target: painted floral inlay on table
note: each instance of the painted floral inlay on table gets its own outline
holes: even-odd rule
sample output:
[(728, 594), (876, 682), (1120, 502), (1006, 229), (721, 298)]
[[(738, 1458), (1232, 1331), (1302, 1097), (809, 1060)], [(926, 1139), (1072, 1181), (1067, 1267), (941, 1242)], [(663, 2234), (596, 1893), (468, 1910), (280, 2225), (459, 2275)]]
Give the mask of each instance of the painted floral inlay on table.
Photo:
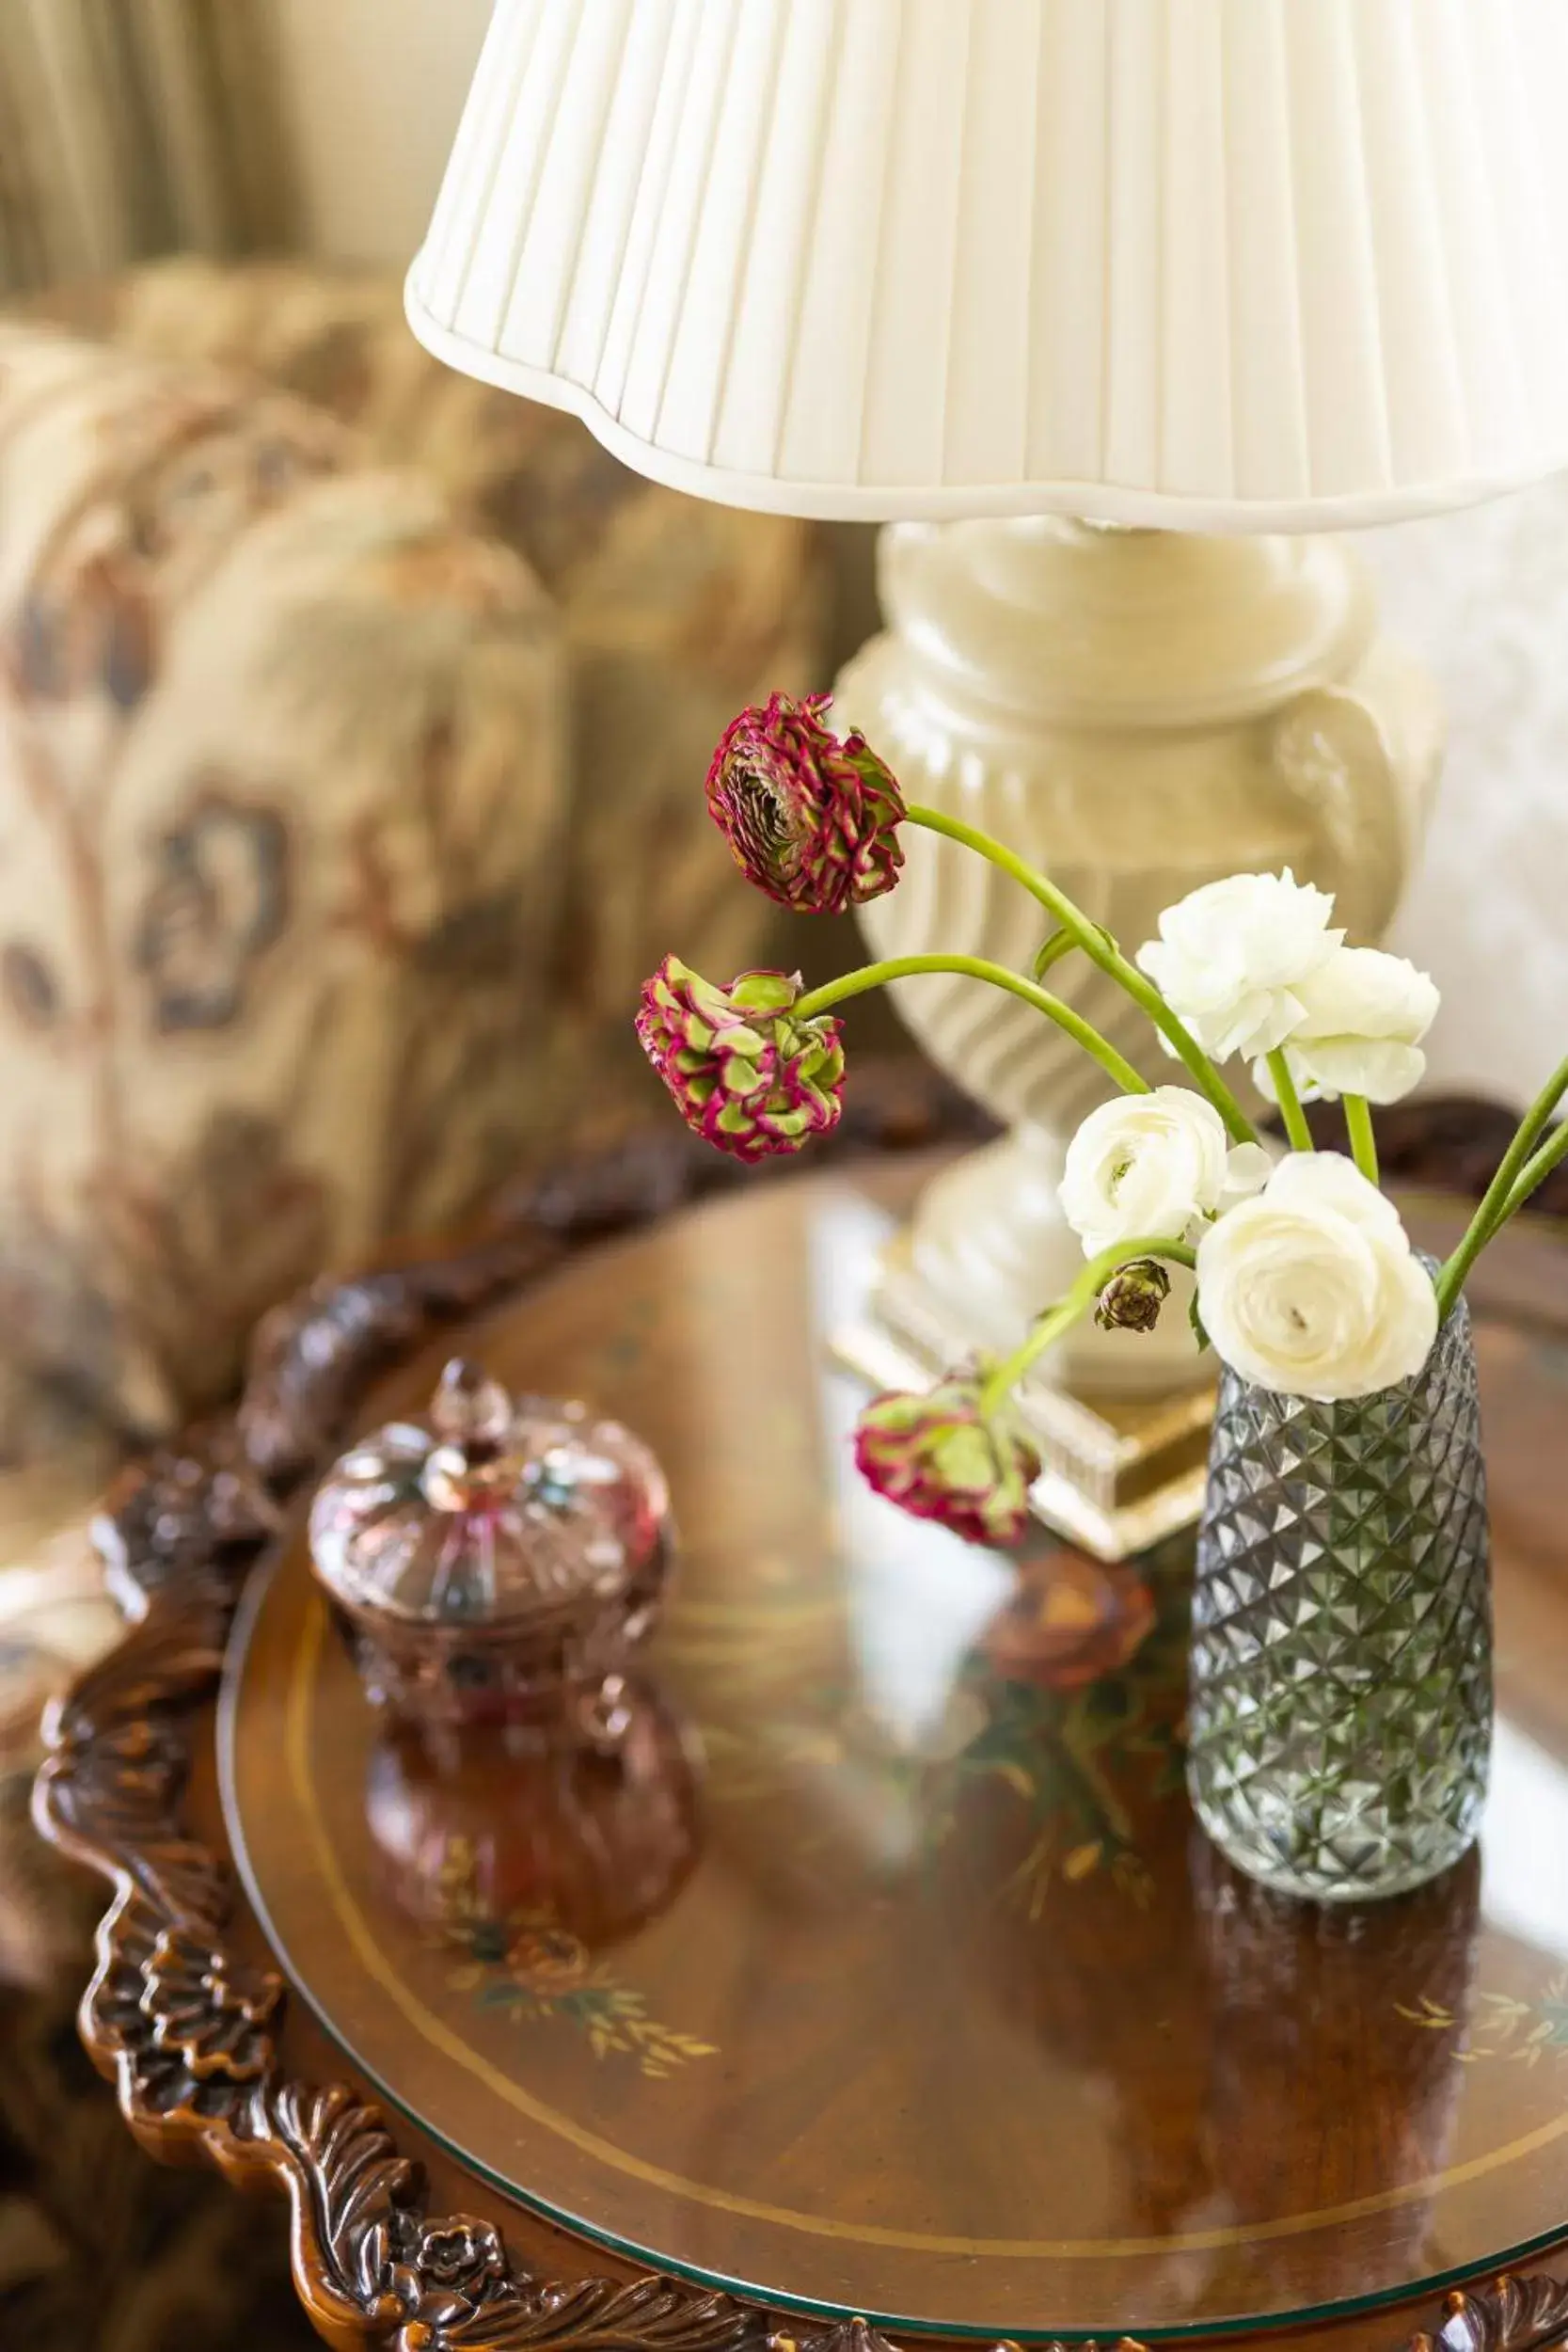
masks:
[(1400, 2015), (1414, 2025), (1433, 2032), (1456, 2037), (1455, 2058), (1464, 2064), (1499, 2058), (1530, 2067), (1568, 2058), (1568, 1971), (1564, 1971), (1531, 1997), (1523, 1997), (1498, 1990), (1477, 1990), (1471, 2000), (1467, 2018), (1425, 1994), (1413, 2006), (1398, 2005)]
[(718, 2055), (715, 2046), (650, 2016), (645, 1994), (622, 1979), (610, 1961), (595, 1957), (584, 1941), (540, 1908), (517, 1907), (499, 1919), (490, 1913), (478, 1893), (474, 1852), (458, 1841), (440, 1875), (446, 1917), (431, 1935), (436, 1947), (454, 1957), (446, 1980), (453, 1991), (470, 1995), (479, 2009), (500, 2012), (517, 2026), (564, 2025), (583, 2035), (595, 2058), (630, 2058), (650, 2080), (663, 2080), (689, 2062)]

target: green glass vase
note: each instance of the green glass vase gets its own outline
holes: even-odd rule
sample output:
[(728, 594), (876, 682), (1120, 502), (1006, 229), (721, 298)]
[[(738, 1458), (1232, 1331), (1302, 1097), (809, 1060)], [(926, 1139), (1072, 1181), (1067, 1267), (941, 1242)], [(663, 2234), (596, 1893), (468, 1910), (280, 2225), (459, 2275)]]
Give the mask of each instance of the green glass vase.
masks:
[(1493, 1711), (1490, 1554), (1476, 1362), (1468, 1309), (1462, 1301), (1444, 1326), (1421, 1374), (1369, 1398), (1325, 1405), (1275, 1394), (1225, 1372), (1214, 1423), (1206, 1504), (1199, 1535), (1191, 1666), (1188, 1777), (1194, 1805), (1208, 1834), (1239, 1868), (1275, 1890), (1331, 1902), (1391, 1896), (1421, 1884), (1452, 1865), (1474, 1840), (1486, 1788)]

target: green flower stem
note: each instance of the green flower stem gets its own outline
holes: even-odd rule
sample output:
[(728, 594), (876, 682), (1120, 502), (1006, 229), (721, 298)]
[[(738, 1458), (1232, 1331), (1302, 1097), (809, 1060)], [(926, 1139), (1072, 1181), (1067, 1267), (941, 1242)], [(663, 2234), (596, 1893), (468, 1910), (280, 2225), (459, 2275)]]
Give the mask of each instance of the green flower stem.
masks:
[(1106, 1285), (1121, 1267), (1141, 1259), (1157, 1258), (1193, 1269), (1196, 1263), (1195, 1247), (1164, 1235), (1132, 1239), (1116, 1245), (1090, 1260), (1062, 1300), (1041, 1319), (1021, 1348), (1002, 1362), (987, 1379), (981, 1391), (980, 1408), (984, 1416), (992, 1415), (1039, 1359), (1092, 1307)]
[(1257, 1142), (1257, 1134), (1238, 1100), (1157, 988), (1122, 954), (1116, 942), (1044, 876), (995, 838), (960, 820), (919, 804), (906, 809), (907, 821), (972, 849), (1022, 884), (1056, 920), (1099, 968), (1114, 978), (1157, 1026), (1223, 1119), (1235, 1142)]
[(900, 979), (929, 974), (952, 975), (980, 979), (1015, 995), (1052, 1021), (1089, 1053), (1125, 1093), (1149, 1092), (1147, 1082), (1101, 1033), (1060, 999), (1005, 966), (981, 959), (964, 956), (925, 955), (885, 960), (850, 974), (803, 996), (790, 1010), (795, 1019), (809, 1019), (850, 998)]
[(1497, 1220), (1494, 1231), (1498, 1230), (1525, 1205), (1530, 1197), (1563, 1160), (1568, 1157), (1568, 1122), (1564, 1122), (1530, 1158), (1510, 1194)]
[(1513, 1199), (1536, 1147), (1568, 1088), (1568, 1058), (1563, 1059), (1527, 1113), (1457, 1249), (1442, 1269), (1437, 1283), (1439, 1305), (1445, 1315), (1451, 1310), (1479, 1255), (1519, 1204)]
[(1281, 1047), (1270, 1053), (1267, 1059), (1289, 1141), (1293, 1152), (1309, 1152), (1315, 1148), (1285, 1049)]
[(1362, 1174), (1374, 1185), (1380, 1184), (1380, 1167), (1370, 1106), (1366, 1097), (1348, 1093), (1343, 1099), (1343, 1108), (1354, 1163)]
[(1500, 1226), (1506, 1215), (1506, 1203), (1568, 1089), (1568, 1058), (1564, 1059), (1553, 1073), (1526, 1114), (1476, 1213), (1474, 1224), (1483, 1228), (1481, 1247)]

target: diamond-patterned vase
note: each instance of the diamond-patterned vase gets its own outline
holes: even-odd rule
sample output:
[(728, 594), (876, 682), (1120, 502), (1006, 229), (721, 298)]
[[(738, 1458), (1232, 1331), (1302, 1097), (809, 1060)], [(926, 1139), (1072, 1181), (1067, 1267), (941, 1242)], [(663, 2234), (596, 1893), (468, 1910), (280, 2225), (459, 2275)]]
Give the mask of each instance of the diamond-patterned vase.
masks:
[(1188, 1775), (1194, 1804), (1207, 1832), (1240, 1868), (1276, 1890), (1328, 1901), (1391, 1895), (1421, 1884), (1452, 1864), (1474, 1839), (1486, 1784), (1492, 1724), (1490, 1558), (1476, 1366), (1468, 1310), (1462, 1302), (1446, 1323), (1421, 1375), (1368, 1399), (1323, 1405), (1270, 1393), (1225, 1372), (1214, 1425), (1195, 1597)]

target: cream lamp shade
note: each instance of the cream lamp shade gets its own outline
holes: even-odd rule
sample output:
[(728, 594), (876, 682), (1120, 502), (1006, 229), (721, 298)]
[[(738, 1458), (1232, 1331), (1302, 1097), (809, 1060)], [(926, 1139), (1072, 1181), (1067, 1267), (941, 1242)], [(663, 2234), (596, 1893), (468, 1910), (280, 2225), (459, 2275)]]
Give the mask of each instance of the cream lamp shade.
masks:
[(1465, 502), (1568, 464), (1568, 0), (499, 0), (434, 223), (409, 280), (409, 318), (423, 342), (456, 368), (579, 413), (618, 457), (658, 481), (729, 502), (827, 518), (896, 519), (1049, 512), (1204, 531), (1316, 528), (1383, 521)]

